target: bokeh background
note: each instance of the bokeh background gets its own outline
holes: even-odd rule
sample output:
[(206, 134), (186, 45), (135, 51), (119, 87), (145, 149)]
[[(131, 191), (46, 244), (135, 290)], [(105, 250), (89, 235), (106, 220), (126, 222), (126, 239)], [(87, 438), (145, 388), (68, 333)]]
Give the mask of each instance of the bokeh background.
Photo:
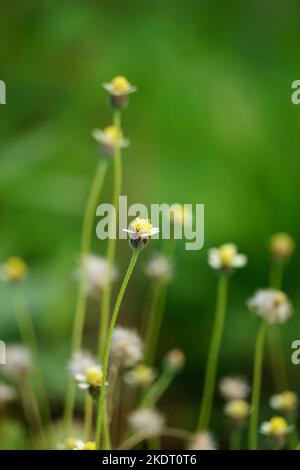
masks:
[[(91, 129), (111, 124), (111, 112), (101, 83), (121, 74), (139, 87), (124, 115), (124, 131), (132, 143), (124, 153), (124, 174), (123, 191), (131, 202), (205, 203), (205, 248), (199, 252), (185, 251), (182, 242), (176, 252), (176, 276), (170, 288), (159, 349), (160, 358), (172, 347), (181, 347), (187, 355), (187, 365), (160, 404), (172, 424), (194, 430), (214, 310), (217, 275), (207, 266), (207, 248), (232, 240), (249, 256), (249, 266), (232, 277), (219, 374), (241, 374), (251, 379), (254, 338), (259, 320), (247, 312), (245, 301), (257, 287), (266, 287), (269, 273), (268, 238), (276, 231), (287, 231), (299, 242), (300, 113), (290, 100), (292, 80), (299, 79), (300, 57), (298, 48), (300, 4), (295, 0), (266, 0), (214, 2), (207, 0), (137, 1), (50, 1), (28, 0), (24, 2), (1, 2), (0, 27), (1, 80), (7, 83), (7, 104), (0, 107), (0, 208), (1, 214), (0, 259), (13, 255), (24, 257), (31, 271), (24, 289), (39, 335), (43, 365), (55, 415), (61, 414), (66, 381), (65, 363), (68, 357), (76, 291), (73, 273), (78, 258), (83, 209), (98, 159), (97, 147), (91, 136)], [(144, 252), (123, 306), (120, 323), (135, 327), (143, 313), (149, 282), (143, 274), (143, 265), (152, 252), (160, 249), (160, 241), (153, 241)], [(299, 301), (300, 279), (298, 249), (286, 270), (284, 287), (295, 304), (296, 315), (282, 328), (286, 357), (290, 364), (291, 342), (300, 335)], [(7, 288), (1, 284), (0, 338), (8, 342), (19, 340)], [(98, 306), (90, 301), (84, 346), (95, 348)], [(117, 263), (121, 271), (125, 270), (130, 254), (126, 240), (118, 244)], [(268, 398), (273, 389), (266, 356), (263, 397)], [(300, 389), (300, 368), (289, 364), (289, 375), (294, 389)], [(101, 200), (111, 201), (111, 166)], [(93, 252), (104, 254), (106, 245), (94, 237)], [(214, 428), (221, 429), (220, 402), (215, 410)], [(267, 407), (261, 414), (267, 417), (271, 414)]]

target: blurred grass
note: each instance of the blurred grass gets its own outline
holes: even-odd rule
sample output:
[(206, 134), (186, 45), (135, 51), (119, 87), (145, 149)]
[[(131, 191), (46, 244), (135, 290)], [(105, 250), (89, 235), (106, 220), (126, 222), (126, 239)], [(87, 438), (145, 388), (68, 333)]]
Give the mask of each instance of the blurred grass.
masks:
[[(299, 245), (299, 109), (290, 103), (290, 84), (297, 76), (300, 64), (298, 48), (300, 4), (295, 0), (239, 2), (232, 0), (218, 6), (207, 0), (185, 2), (137, 1), (63, 1), (57, 2), (31, 0), (11, 9), (11, 2), (1, 2), (0, 41), (1, 79), (7, 82), (7, 106), (0, 106), (0, 203), (1, 217), (0, 258), (16, 253), (25, 258), (30, 267), (30, 276), (24, 287), (39, 333), (48, 384), (54, 399), (60, 400), (65, 386), (64, 362), (67, 356), (75, 295), (75, 284), (72, 277), (78, 255), (82, 213), (91, 179), (97, 163), (97, 148), (90, 135), (92, 128), (110, 125), (111, 115), (101, 83), (121, 73), (139, 87), (124, 115), (125, 134), (131, 139), (131, 146), (124, 154), (124, 191), (130, 202), (166, 202), (205, 203), (205, 249), (200, 252), (187, 252), (178, 247), (175, 281), (170, 289), (160, 346), (161, 356), (172, 346), (182, 346), (188, 358), (184, 379), (178, 379), (172, 390), (175, 402), (165, 402), (171, 408), (183, 402), (182, 423), (189, 416), (191, 429), (200, 393), (215, 300), (216, 277), (206, 264), (207, 248), (225, 241), (235, 241), (249, 257), (249, 267), (232, 277), (228, 313), (219, 374), (238, 373), (251, 377), (253, 345), (258, 322), (246, 312), (245, 301), (254, 289), (267, 284), (269, 263), (266, 245), (271, 233), (284, 230), (294, 236)], [(147, 286), (140, 267), (123, 308), (121, 322), (134, 325), (140, 314)], [(0, 337), (9, 342), (18, 338), (6, 288), (1, 287)], [(297, 308), (299, 304), (299, 249), (287, 269), (284, 286)], [(86, 345), (94, 346), (98, 312), (96, 305), (90, 302)], [(300, 325), (297, 313), (283, 328), (286, 355)], [(130, 255), (125, 241), (118, 248), (118, 263), (123, 270)], [(290, 366), (292, 384), (299, 388), (299, 372)], [(102, 200), (109, 201), (111, 197), (110, 172)], [(143, 255), (142, 263), (160, 244), (154, 241)], [(105, 253), (105, 244), (94, 239), (94, 251)], [(269, 374), (266, 368), (265, 395), (272, 391)]]

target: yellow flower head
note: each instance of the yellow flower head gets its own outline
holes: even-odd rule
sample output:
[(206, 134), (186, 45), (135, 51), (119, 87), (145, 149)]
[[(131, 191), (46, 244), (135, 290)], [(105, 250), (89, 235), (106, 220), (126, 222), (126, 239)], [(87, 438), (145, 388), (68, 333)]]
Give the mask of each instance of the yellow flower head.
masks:
[(232, 243), (222, 244), (219, 248), (210, 248), (208, 255), (208, 261), (211, 267), (215, 269), (228, 270), (235, 268), (239, 268), (244, 267), (247, 263), (247, 257), (243, 254), (238, 253), (237, 246)]
[(5, 280), (13, 282), (17, 282), (22, 280), (26, 277), (27, 273), (27, 266), (25, 262), (19, 257), (14, 256), (7, 259), (3, 266), (3, 273)]
[(225, 405), (224, 410), (225, 415), (234, 420), (244, 420), (249, 414), (249, 405), (245, 400), (237, 399), (233, 399), (235, 400), (231, 400)]
[(133, 231), (139, 234), (151, 234), (152, 226), (151, 222), (149, 220), (145, 219), (140, 219), (138, 218), (133, 222), (131, 227)]
[(103, 131), (106, 137), (113, 143), (118, 143), (116, 142), (122, 141), (123, 137), (122, 131), (117, 129), (115, 126), (107, 126)]
[(67, 450), (72, 450), (76, 448), (77, 446), (77, 439), (73, 437), (69, 437), (65, 439), (64, 444), (64, 449)]
[(151, 222), (147, 219), (136, 218), (133, 222), (130, 223), (129, 229), (122, 229), (129, 234), (129, 240), (130, 246), (134, 249), (142, 249), (148, 242), (151, 236), (158, 234), (159, 230), (158, 228), (152, 226)]
[(270, 403), (271, 407), (276, 410), (282, 411), (284, 413), (288, 413), (292, 412), (297, 408), (298, 404), (298, 399), (296, 393), (295, 393), (291, 391), (285, 391), (283, 392), (275, 395), (271, 398)]
[(154, 379), (156, 374), (153, 368), (149, 367), (144, 364), (139, 364), (136, 366), (125, 375), (125, 379), (126, 383), (139, 386), (146, 387), (152, 383)]
[(87, 442), (83, 445), (82, 450), (90, 450), (88, 451), (94, 450), (96, 449), (96, 445), (95, 442), (87, 441), (89, 442)]
[(128, 89), (129, 85), (129, 83), (127, 79), (123, 76), (118, 76), (112, 79), (111, 84), (114, 90), (115, 91), (119, 93), (126, 93)]
[(102, 376), (103, 376), (102, 372), (99, 368), (95, 367), (92, 367), (88, 369), (86, 373), (86, 381), (89, 386), (94, 387), (99, 387), (101, 384), (102, 380)]
[(135, 86), (131, 85), (125, 77), (121, 76), (117, 76), (109, 83), (104, 83), (103, 86), (110, 94), (110, 101), (113, 108), (120, 109), (124, 108), (127, 104), (128, 95), (136, 91), (137, 89)]
[(289, 258), (294, 251), (295, 249), (295, 243), (293, 239), (289, 234), (283, 232), (275, 234), (271, 237), (270, 242), (270, 249), (273, 256), (279, 260), (285, 260)]
[(274, 417), (269, 421), (270, 425), (270, 432), (271, 436), (273, 433), (274, 435), (279, 434), (284, 434), (288, 428), (288, 424), (286, 420), (282, 417), (277, 416), (279, 417)]
[(276, 291), (274, 295), (274, 303), (275, 307), (279, 307), (284, 304), (287, 300), (287, 297), (285, 293), (281, 291)]

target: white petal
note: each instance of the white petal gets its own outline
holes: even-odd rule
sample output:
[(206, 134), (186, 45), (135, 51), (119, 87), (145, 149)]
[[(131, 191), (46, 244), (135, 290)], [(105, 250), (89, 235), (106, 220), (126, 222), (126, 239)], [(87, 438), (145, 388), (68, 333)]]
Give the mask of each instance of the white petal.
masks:
[(236, 268), (243, 267), (247, 264), (247, 256), (243, 254), (237, 254), (234, 258), (232, 265), (232, 266)]

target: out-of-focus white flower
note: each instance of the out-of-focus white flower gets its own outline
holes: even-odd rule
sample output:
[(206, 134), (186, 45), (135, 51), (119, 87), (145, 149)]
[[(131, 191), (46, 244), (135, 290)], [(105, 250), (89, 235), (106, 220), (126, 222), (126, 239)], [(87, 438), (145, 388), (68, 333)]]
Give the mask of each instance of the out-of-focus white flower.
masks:
[(137, 87), (130, 84), (126, 78), (122, 76), (117, 76), (109, 83), (103, 83), (103, 87), (109, 92), (110, 96), (110, 101), (113, 108), (120, 109), (124, 108), (127, 104), (128, 99), (128, 95), (136, 91)]
[(239, 254), (236, 245), (232, 243), (222, 244), (219, 248), (211, 248), (208, 253), (208, 262), (211, 267), (215, 269), (224, 270), (228, 270), (236, 268), (240, 268), (244, 267), (247, 263), (247, 256), (243, 254)]
[(3, 367), (3, 373), (12, 378), (16, 380), (20, 379), (25, 375), (31, 372), (33, 367), (31, 353), (25, 346), (17, 345), (9, 345), (6, 349), (6, 363)]
[(99, 364), (97, 360), (89, 352), (83, 351), (77, 351), (72, 354), (72, 355), (68, 363), (67, 369), (74, 379), (76, 375), (80, 374), (85, 375), (88, 369), (93, 368), (99, 366)]
[(244, 421), (247, 417), (248, 416), (250, 411), (250, 407), (248, 403), (244, 400), (239, 399), (235, 399), (227, 402), (224, 408), (224, 414), (231, 419), (235, 421)]
[(165, 419), (158, 411), (151, 409), (140, 409), (133, 412), (129, 415), (128, 420), (130, 426), (133, 430), (137, 432), (142, 431), (146, 433), (147, 435), (152, 436), (161, 434), (162, 429), (165, 424)]
[(96, 141), (100, 144), (100, 152), (104, 155), (109, 157), (113, 157), (115, 152), (116, 148), (124, 148), (128, 147), (129, 143), (129, 139), (123, 137), (122, 131), (118, 130), (115, 126), (109, 126), (102, 130), (98, 129), (93, 130), (92, 135)]
[(287, 421), (282, 417), (278, 416), (277, 416), (270, 418), (270, 421), (263, 422), (260, 427), (260, 432), (265, 435), (272, 438), (277, 441), (281, 443), (283, 441), (284, 441), (285, 436), (293, 430), (293, 426), (289, 426)]
[(22, 258), (15, 256), (13, 256), (8, 258), (5, 262), (0, 265), (0, 277), (2, 281), (9, 282), (17, 282), (21, 281), (25, 279), (27, 275), (28, 269), (26, 264)]
[(240, 377), (224, 377), (219, 384), (219, 389), (220, 393), (225, 400), (243, 399), (247, 398), (250, 392), (250, 388), (246, 380)]
[(295, 392), (289, 391), (285, 391), (278, 394), (273, 395), (270, 400), (270, 406), (275, 410), (288, 414), (293, 412), (297, 409), (298, 403), (298, 398)]
[(149, 367), (144, 364), (138, 364), (132, 369), (128, 371), (124, 374), (124, 380), (127, 384), (136, 386), (147, 387), (153, 382), (156, 376), (157, 375), (155, 370), (151, 367)]
[(9, 385), (0, 383), (0, 409), (4, 408), (5, 406), (16, 399), (16, 393), (14, 389), (10, 386)]
[(151, 223), (148, 219), (143, 219), (137, 218), (131, 222), (128, 229), (122, 229), (129, 234), (130, 245), (133, 249), (138, 248), (143, 248), (148, 242), (151, 236), (153, 236), (159, 233), (159, 228), (153, 227)]
[(161, 282), (167, 282), (171, 280), (173, 275), (173, 266), (168, 257), (157, 253), (157, 254), (153, 255), (151, 259), (148, 262), (145, 268), (145, 272), (147, 276), (153, 279), (157, 280)]
[(78, 387), (85, 390), (89, 390), (91, 393), (99, 391), (102, 381), (102, 369), (100, 365), (97, 361), (93, 356), (86, 352), (78, 351), (73, 354), (70, 361), (69, 360), (68, 369), (70, 373), (78, 385)]
[(194, 435), (190, 442), (188, 446), (188, 450), (217, 450), (217, 446), (216, 441), (214, 437), (211, 433), (207, 432), (199, 432)]
[(76, 274), (77, 279), (83, 274), (85, 288), (87, 293), (97, 298), (105, 286), (106, 282), (110, 281), (115, 281), (117, 277), (117, 271), (115, 267), (109, 268), (109, 264), (105, 258), (97, 256), (91, 254), (83, 257), (81, 261), (79, 270)]
[(136, 91), (137, 87), (130, 84), (126, 78), (122, 76), (116, 76), (111, 82), (107, 83), (103, 83), (103, 87), (111, 94), (117, 96), (121, 96), (130, 94)]
[(275, 259), (279, 262), (287, 260), (291, 256), (295, 249), (295, 243), (292, 237), (286, 233), (282, 232), (273, 235), (270, 240), (270, 250)]
[(96, 450), (96, 443), (92, 441), (82, 442), (84, 441), (78, 440), (75, 443), (75, 448), (74, 446), (73, 450), (87, 450), (91, 451), (92, 450)]
[(141, 361), (143, 354), (143, 343), (139, 335), (133, 330), (121, 327), (116, 327), (114, 331), (112, 336), (111, 349), (111, 356), (112, 360), (121, 365), (125, 367), (131, 367)]
[(292, 306), (286, 294), (279, 290), (269, 289), (263, 289), (256, 292), (254, 296), (248, 301), (248, 305), (249, 309), (255, 312), (259, 316), (271, 324), (280, 324), (284, 322), (291, 316), (292, 312)]

